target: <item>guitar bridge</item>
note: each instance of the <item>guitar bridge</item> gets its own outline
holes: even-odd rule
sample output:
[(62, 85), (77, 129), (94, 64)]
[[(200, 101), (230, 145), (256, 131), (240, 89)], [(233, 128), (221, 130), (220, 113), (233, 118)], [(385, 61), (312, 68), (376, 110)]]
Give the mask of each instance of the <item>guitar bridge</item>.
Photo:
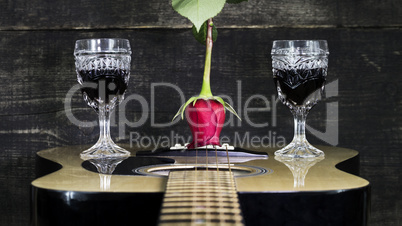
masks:
[[(230, 146), (229, 144), (225, 143), (221, 145), (223, 146), (209, 145), (203, 146), (195, 148), (193, 149), (204, 149), (202, 150), (209, 149), (226, 150), (234, 150), (234, 146)], [(176, 144), (172, 147), (170, 147), (170, 150), (183, 150), (187, 149), (188, 142), (184, 146), (180, 144)]]

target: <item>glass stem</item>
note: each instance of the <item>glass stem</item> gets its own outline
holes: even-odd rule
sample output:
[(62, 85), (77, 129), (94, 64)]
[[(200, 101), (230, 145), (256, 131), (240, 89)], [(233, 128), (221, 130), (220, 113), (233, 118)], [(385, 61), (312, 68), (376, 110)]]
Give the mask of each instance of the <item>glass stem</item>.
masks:
[(300, 109), (298, 109), (294, 114), (294, 136), (293, 140), (298, 143), (302, 143), (306, 142), (305, 127), (305, 125), (307, 114), (306, 112)]
[(100, 105), (98, 115), (99, 113), (99, 118), (100, 134), (98, 142), (108, 142), (112, 141), (110, 135), (110, 112), (105, 109), (105, 106), (101, 106)]

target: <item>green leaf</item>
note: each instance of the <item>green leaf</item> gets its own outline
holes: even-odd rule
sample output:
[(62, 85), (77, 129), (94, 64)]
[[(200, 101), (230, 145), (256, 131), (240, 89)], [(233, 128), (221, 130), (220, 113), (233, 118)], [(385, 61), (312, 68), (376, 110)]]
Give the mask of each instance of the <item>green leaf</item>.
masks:
[(181, 15), (189, 19), (193, 23), (196, 28), (197, 32), (199, 31), (203, 23), (207, 20), (216, 16), (223, 8), (227, 0), (172, 0), (172, 5), (174, 10), (178, 12)]
[(247, 0), (227, 0), (226, 2), (230, 4), (237, 4), (245, 1), (249, 1)]
[(233, 114), (238, 118), (239, 118), (240, 121), (241, 119), (240, 117), (231, 105), (223, 100), (221, 97), (217, 96), (213, 96), (211, 99), (215, 100), (219, 102), (224, 106), (225, 110), (227, 109), (229, 111)]
[(181, 113), (181, 117), (183, 120), (184, 116), (184, 113), (185, 109), (190, 103), (194, 101), (193, 105), (194, 105), (197, 99), (197, 97), (191, 97), (183, 106)]
[[(198, 33), (197, 30), (195, 26), (192, 27), (192, 31), (193, 35), (198, 42), (204, 45), (206, 45), (206, 41), (208, 29), (207, 23), (209, 22), (207, 21), (205, 21), (202, 25)], [(218, 32), (215, 26), (216, 25), (213, 25), (212, 30), (212, 36), (213, 42), (215, 42), (217, 38), (218, 34)]]
[[(201, 98), (199, 97), (195, 97), (192, 104), (194, 106), (197, 100)], [(182, 115), (182, 117), (183, 117), (183, 116)]]
[(186, 107), (193, 101), (195, 102), (197, 99), (197, 97), (192, 97), (188, 100), (187, 101), (187, 102), (181, 106), (176, 114), (173, 118), (172, 121), (178, 116), (181, 115), (182, 120), (184, 117), (184, 112)]
[(224, 103), (224, 107), (232, 113), (238, 118), (240, 119), (238, 120), (241, 120), (240, 116), (239, 116), (231, 105), (226, 102)]
[(179, 109), (178, 111), (173, 118), (172, 121), (174, 121), (174, 119), (182, 113), (183, 109), (183, 108), (185, 104), (183, 104)]

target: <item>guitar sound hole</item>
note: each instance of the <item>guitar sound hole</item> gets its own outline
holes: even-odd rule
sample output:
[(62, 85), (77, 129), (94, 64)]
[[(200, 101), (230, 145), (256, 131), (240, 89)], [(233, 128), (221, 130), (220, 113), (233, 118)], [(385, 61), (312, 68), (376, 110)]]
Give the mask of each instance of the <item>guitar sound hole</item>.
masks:
[(201, 166), (197, 165), (175, 165), (167, 164), (165, 165), (157, 165), (144, 167), (140, 167), (133, 170), (136, 174), (140, 174), (150, 176), (167, 177), (171, 171), (194, 171), (198, 170), (203, 171), (232, 171), (235, 177), (241, 177), (254, 176), (263, 174), (272, 173), (272, 170), (259, 167), (252, 166), (236, 165), (230, 165), (232, 166), (224, 165), (220, 166), (212, 165), (207, 167), (204, 165)]

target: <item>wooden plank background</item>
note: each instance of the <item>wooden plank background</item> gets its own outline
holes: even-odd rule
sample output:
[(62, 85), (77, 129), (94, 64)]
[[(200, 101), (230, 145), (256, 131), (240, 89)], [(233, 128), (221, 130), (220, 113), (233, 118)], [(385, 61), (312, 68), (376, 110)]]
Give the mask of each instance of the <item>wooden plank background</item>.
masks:
[[(181, 105), (180, 92), (164, 85), (154, 86), (162, 83), (177, 86), (186, 98), (199, 93), (205, 49), (193, 39), (190, 32), (190, 23), (172, 10), (169, 1), (152, 0), (146, 1), (117, 0), (113, 1), (89, 1), (0, 0), (0, 9), (0, 133), (0, 225), (29, 225), (29, 186), (35, 175), (35, 153), (40, 150), (61, 145), (94, 143), (98, 135), (98, 129), (74, 125), (68, 118), (64, 105), (67, 92), (77, 83), (72, 52), (76, 39), (94, 37), (117, 37), (128, 38), (132, 45), (132, 73), (127, 96), (138, 94), (146, 100), (150, 111), (145, 112), (146, 122), (137, 128), (112, 126), (114, 137), (124, 128), (124, 135), (119, 138), (119, 142), (129, 142), (129, 132), (137, 132), (144, 137), (168, 136), (172, 133), (188, 137), (190, 133), (185, 122), (178, 122), (171, 126), (159, 128), (152, 124), (152, 115), (156, 123), (168, 123)], [(256, 94), (265, 95), (270, 101), (275, 92), (271, 77), (270, 48), (274, 39), (325, 39), (329, 41), (330, 53), (328, 81), (338, 81), (338, 95), (323, 101), (314, 108), (308, 118), (308, 124), (320, 130), (325, 130), (326, 116), (326, 103), (339, 102), (339, 146), (355, 149), (361, 152), (361, 175), (372, 183), (372, 204), (371, 225), (398, 225), (402, 223), (401, 167), (402, 153), (402, 102), (401, 98), (402, 76), (402, 2), (398, 0), (374, 0), (358, 1), (338, 0), (275, 0), (271, 1), (252, 1), (238, 5), (227, 5), (215, 21), (219, 31), (219, 36), (213, 50), (212, 75), (212, 88), (215, 95), (224, 94), (234, 100), (234, 105), (244, 117), (243, 108), (247, 99)], [(277, 103), (276, 124), (272, 124), (272, 112), (249, 112), (250, 121), (257, 123), (269, 123), (267, 127), (255, 128), (244, 120), (225, 127), (221, 135), (234, 140), (235, 134), (247, 134), (259, 137), (266, 136), (270, 132), (291, 140), (293, 130), (291, 113), (282, 105)], [(72, 111), (75, 117), (89, 122), (96, 119), (96, 114), (88, 108), (77, 93), (72, 99)], [(140, 119), (143, 112), (139, 103), (133, 100), (124, 108), (126, 118), (132, 122)], [(308, 139), (315, 144), (327, 144), (308, 132)], [(264, 107), (264, 102), (255, 100), (249, 106)], [(150, 103), (154, 99), (154, 108)]]

